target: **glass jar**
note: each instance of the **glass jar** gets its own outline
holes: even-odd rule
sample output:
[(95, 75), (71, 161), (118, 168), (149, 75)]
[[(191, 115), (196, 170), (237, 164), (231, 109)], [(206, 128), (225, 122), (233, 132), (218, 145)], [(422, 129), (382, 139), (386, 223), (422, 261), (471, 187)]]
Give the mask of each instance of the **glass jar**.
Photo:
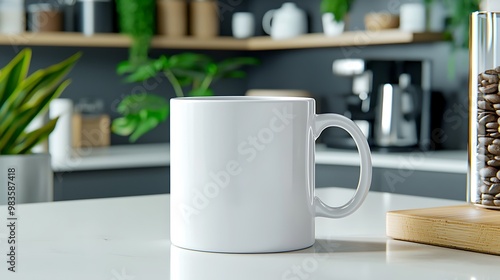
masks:
[(500, 209), (500, 117), (500, 95), (499, 88), (500, 66), (500, 45), (498, 41), (500, 37), (500, 13), (488, 12), (474, 12), (471, 18), (470, 65), (469, 112), (469, 159), (468, 200), (475, 205), (493, 209)]

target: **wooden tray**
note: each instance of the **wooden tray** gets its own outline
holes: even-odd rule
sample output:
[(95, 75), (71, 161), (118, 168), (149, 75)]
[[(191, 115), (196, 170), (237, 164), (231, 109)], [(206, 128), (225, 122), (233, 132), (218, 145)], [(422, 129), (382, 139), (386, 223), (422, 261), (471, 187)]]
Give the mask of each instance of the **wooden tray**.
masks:
[(471, 205), (461, 205), (459, 206), (452, 206), (409, 210), (395, 211), (388, 212), (386, 216), (386, 232), (388, 236), (396, 239), (460, 249), (491, 254), (500, 255), (500, 211), (474, 207)]

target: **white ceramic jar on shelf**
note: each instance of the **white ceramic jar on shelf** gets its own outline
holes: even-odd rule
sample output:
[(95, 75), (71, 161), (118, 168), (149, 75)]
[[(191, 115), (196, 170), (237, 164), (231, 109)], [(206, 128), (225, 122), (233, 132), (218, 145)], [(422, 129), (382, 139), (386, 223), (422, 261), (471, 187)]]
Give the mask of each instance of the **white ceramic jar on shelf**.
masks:
[(0, 34), (19, 34), (25, 32), (25, 17), (24, 0), (0, 0)]

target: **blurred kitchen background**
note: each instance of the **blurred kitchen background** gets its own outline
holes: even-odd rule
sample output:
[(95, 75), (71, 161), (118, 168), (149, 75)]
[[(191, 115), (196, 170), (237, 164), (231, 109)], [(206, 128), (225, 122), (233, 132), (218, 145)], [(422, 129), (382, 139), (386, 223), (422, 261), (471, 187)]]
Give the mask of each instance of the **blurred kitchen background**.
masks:
[[(216, 95), (245, 95), (249, 89), (285, 89), (306, 91), (317, 100), (320, 112), (334, 112), (360, 120), (367, 119), (367, 131), (373, 145), (375, 170), (372, 190), (436, 197), (465, 199), (466, 185), (466, 157), (468, 121), (468, 51), (440, 36), (440, 40), (417, 40), (407, 43), (357, 45), (248, 51), (242, 50), (188, 50), (209, 55), (218, 60), (238, 56), (250, 56), (259, 59), (260, 65), (244, 67), (248, 77), (241, 79), (223, 79), (212, 86)], [(135, 143), (130, 143), (128, 138), (110, 133), (109, 143), (101, 143), (104, 147), (86, 147), (77, 155), (78, 159), (54, 167), (55, 200), (61, 200), (164, 193), (169, 192), (168, 144), (169, 140), (169, 125), (167, 120)], [(111, 120), (119, 116), (115, 107), (126, 96), (137, 91), (137, 83), (127, 83), (116, 72), (117, 64), (128, 58), (128, 47), (99, 47), (53, 46), (49, 43), (31, 45), (28, 41), (22, 44), (33, 48), (33, 69), (41, 68), (62, 60), (78, 51), (83, 52), (83, 56), (69, 75), (73, 82), (61, 97), (71, 99), (75, 105), (108, 116)], [(346, 136), (332, 128), (320, 141), (318, 148), (316, 179), (318, 187), (327, 186), (354, 187), (357, 181), (356, 152), (346, 143), (331, 140)], [(395, 112), (399, 118), (408, 120), (404, 127), (416, 125), (417, 136), (408, 131), (411, 144), (402, 147), (378, 147), (373, 132), (377, 124), (376, 117), (380, 112), (382, 85), (387, 83), (400, 88), (408, 88), (408, 95), (401, 105), (408, 112)], [(232, 36), (231, 23), (232, 15), (237, 12), (252, 12), (255, 18), (254, 28), (255, 36), (266, 36), (260, 22), (267, 11), (280, 8), (284, 1), (272, 0), (218, 0), (220, 36)], [(365, 16), (370, 13), (379, 12), (398, 14), (402, 5), (421, 1), (399, 0), (354, 0), (349, 12), (345, 32), (365, 30)], [(293, 2), (307, 14), (308, 33), (323, 33), (320, 0), (298, 0)], [(23, 46), (17, 45), (16, 40), (30, 40), (28, 35), (0, 45), (0, 64), (5, 65)], [(169, 98), (175, 95), (168, 81), (160, 80), (159, 85), (151, 87), (150, 92)], [(183, 48), (151, 48), (150, 58), (187, 51)], [(118, 32), (117, 16), (113, 7), (111, 15), (104, 8), (94, 16), (112, 18), (112, 32)], [(59, 7), (64, 1), (26, 0), (25, 6), (45, 2)], [(438, 2), (444, 7), (443, 22), (453, 12), (446, 1)], [(370, 105), (362, 104), (364, 95), (370, 95)], [(342, 63), (337, 70), (331, 70), (334, 62)], [(375, 32), (359, 39), (369, 41)]]

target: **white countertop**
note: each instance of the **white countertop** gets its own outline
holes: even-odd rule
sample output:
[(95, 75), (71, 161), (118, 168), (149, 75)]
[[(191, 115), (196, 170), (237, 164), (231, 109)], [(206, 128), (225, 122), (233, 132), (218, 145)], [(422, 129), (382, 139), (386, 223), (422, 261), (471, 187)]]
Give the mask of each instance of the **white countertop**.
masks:
[[(465, 279), (469, 280), (499, 279), (500, 256), (495, 256), (388, 239), (385, 235), (385, 213), (389, 210), (416, 208), (459, 204), (464, 202), (371, 192), (360, 209), (351, 216), (336, 220), (316, 218), (316, 244), (311, 248), (286, 253), (268, 254), (228, 254), (206, 253), (179, 249), (169, 243), (169, 195), (159, 195), (18, 205), (17, 258), (17, 273), (8, 272), (5, 260), (7, 228), (0, 226), (0, 253), (4, 261), (0, 262), (0, 279), (19, 280), (69, 280), (108, 279), (117, 280), (167, 279), (184, 280), (204, 280), (329, 279)], [(317, 189), (317, 194), (326, 202), (340, 204), (352, 196), (352, 190), (333, 188)], [(6, 207), (0, 207), (0, 219), (6, 224)]]
[[(170, 166), (170, 148), (169, 144), (136, 144), (134, 145), (113, 146), (104, 148), (91, 148), (75, 150), (72, 156), (67, 160), (53, 164), (53, 170), (57, 172), (71, 171), (111, 169)], [(425, 171), (466, 174), (467, 170), (467, 155), (466, 151), (458, 150), (460, 151), (431, 151), (423, 152), (419, 151), (403, 153), (386, 153), (372, 152), (373, 167)], [(356, 150), (331, 149), (323, 145), (317, 145), (316, 154), (316, 164), (330, 165), (359, 166), (359, 158)]]

